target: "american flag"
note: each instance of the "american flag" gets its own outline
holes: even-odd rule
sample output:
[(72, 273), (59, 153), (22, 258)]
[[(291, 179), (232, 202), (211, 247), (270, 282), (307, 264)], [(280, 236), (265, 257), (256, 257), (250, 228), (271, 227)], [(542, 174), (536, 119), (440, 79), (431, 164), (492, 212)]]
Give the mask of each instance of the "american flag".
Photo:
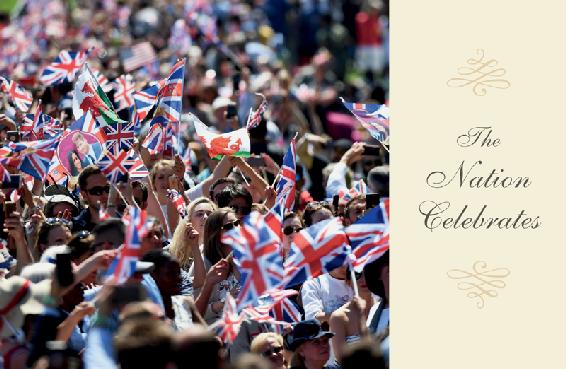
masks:
[(279, 180), (276, 187), (277, 196), (275, 201), (282, 203), (286, 211), (293, 211), (296, 193), (296, 149), (295, 138), (293, 138), (290, 144), (289, 148), (284, 157), (281, 169), (279, 175)]
[(251, 107), (250, 109), (250, 113), (246, 124), (247, 129), (249, 130), (258, 126), (261, 121), (263, 113), (264, 113), (268, 106), (267, 100), (266, 99), (264, 95), (258, 94), (258, 95), (262, 97), (262, 101), (257, 109), (258, 110), (253, 111)]
[(175, 206), (178, 213), (181, 218), (186, 218), (187, 216), (187, 210), (185, 201), (183, 196), (176, 190), (172, 189), (168, 189), (167, 191), (169, 199), (170, 199)]
[(238, 334), (245, 315), (238, 313), (236, 302), (232, 296), (229, 293), (226, 298), (222, 315), (220, 319), (213, 324), (210, 328), (213, 329), (223, 342), (230, 343), (234, 341)]
[(129, 150), (131, 151), (121, 151), (116, 154), (111, 153), (106, 149), (102, 157), (97, 164), (110, 182), (115, 184), (127, 178), (126, 175), (133, 179), (139, 179), (147, 177), (148, 171), (134, 149)]
[(386, 141), (389, 135), (389, 109), (386, 105), (357, 103), (350, 103), (342, 99), (344, 105), (369, 132), (371, 136), (381, 142)]
[(7, 95), (8, 99), (22, 112), (27, 112), (31, 106), (33, 101), (32, 94), (12, 80), (0, 76), (0, 87), (2, 92)]
[(111, 281), (118, 284), (122, 284), (128, 280), (135, 272), (136, 264), (139, 258), (139, 254), (142, 240), (149, 228), (146, 211), (135, 207), (130, 207), (128, 214), (124, 216), (122, 220), (126, 226), (125, 241), (118, 254), (109, 267), (106, 272), (106, 282)]
[(156, 55), (153, 47), (150, 42), (141, 42), (131, 47), (121, 48), (121, 57), (125, 71), (128, 73), (141, 67), (150, 64), (155, 61)]
[(0, 157), (0, 164), (16, 167), (22, 171), (42, 181), (44, 180), (48, 172), (49, 166), (59, 143), (59, 138), (47, 140), (22, 142), (9, 142), (0, 153), (4, 157)]
[(104, 141), (106, 149), (115, 155), (118, 155), (120, 151), (128, 151), (133, 148), (134, 144), (134, 122), (117, 122), (115, 123), (111, 123), (104, 127), (103, 126), (105, 141)]
[(39, 79), (44, 85), (51, 86), (63, 83), (64, 82), (71, 82), (75, 80), (75, 75), (81, 68), (86, 61), (88, 53), (86, 50), (76, 51), (62, 50), (52, 63), (44, 68)]
[(254, 303), (259, 296), (272, 289), (280, 287), (285, 276), (280, 251), (280, 239), (274, 234), (266, 223), (263, 215), (255, 211), (243, 218), (241, 226), (225, 233), (222, 240), (232, 246), (234, 260), (240, 272), (240, 281), (241, 289), (238, 299), (238, 306), (243, 307)]
[(356, 272), (362, 272), (365, 265), (381, 257), (389, 248), (389, 197), (382, 200), (378, 206), (370, 210), (360, 219), (345, 229), (346, 234), (350, 241), (352, 248), (352, 253), (355, 257), (352, 263)]
[(289, 253), (284, 265), (285, 267), (287, 286), (294, 286), (299, 284), (310, 278), (315, 278), (324, 273), (329, 272), (334, 269), (343, 265), (346, 259), (345, 246), (349, 245), (343, 226), (339, 218), (333, 218), (317, 223), (295, 234)]
[(115, 91), (114, 96), (114, 102), (117, 110), (128, 109), (134, 105), (134, 101), (133, 96), (135, 85), (133, 82), (133, 76), (126, 74), (128, 75), (121, 75), (113, 82)]
[(367, 185), (365, 183), (363, 179), (358, 180), (360, 181), (355, 181), (350, 189), (341, 189), (338, 191), (339, 201), (340, 204), (344, 204), (353, 198), (360, 195), (366, 195), (368, 191)]

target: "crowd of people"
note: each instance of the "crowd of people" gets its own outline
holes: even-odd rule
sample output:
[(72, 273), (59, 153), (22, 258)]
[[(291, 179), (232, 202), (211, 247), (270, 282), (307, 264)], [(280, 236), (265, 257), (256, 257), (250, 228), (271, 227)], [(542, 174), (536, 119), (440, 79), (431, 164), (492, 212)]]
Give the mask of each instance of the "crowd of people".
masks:
[[(0, 161), (6, 174), (2, 180), (0, 223), (0, 335), (1, 368), (238, 368), (309, 369), (389, 368), (389, 250), (355, 274), (348, 263), (291, 287), (298, 292), (288, 300), (301, 315), (290, 324), (281, 326), (248, 317), (242, 320), (233, 340), (225, 341), (214, 328), (225, 318), (226, 305), (240, 294), (242, 277), (226, 234), (240, 226), (251, 213), (268, 214), (278, 195), (274, 186), (281, 178), (283, 156), (296, 136), (296, 183), (293, 206), (281, 219), (280, 258), (287, 259), (296, 234), (325, 220), (338, 218), (345, 227), (353, 224), (389, 196), (389, 144), (375, 140), (339, 100), (388, 103), (388, 1), (380, 0), (18, 0), (0, 18), (0, 77), (16, 82), (33, 94), (33, 104), (26, 112), (0, 88)], [(186, 57), (177, 149), (153, 152), (142, 144), (147, 136), (154, 107), (143, 122), (132, 146), (149, 173), (143, 178), (131, 176), (114, 183), (97, 164), (105, 146), (88, 133), (74, 132), (54, 155), (67, 170), (63, 177), (51, 170), (39, 180), (5, 158), (2, 149), (12, 141), (25, 141), (22, 126), (27, 113), (41, 111), (59, 121), (65, 129), (73, 124), (73, 80), (46, 86), (40, 79), (41, 71), (63, 50), (88, 50), (87, 63), (122, 121), (135, 119), (131, 107), (118, 104), (116, 78), (128, 74), (136, 91), (166, 77), (173, 64)], [(248, 114), (264, 102), (266, 106), (258, 125), (249, 130), (251, 158), (225, 155), (218, 160), (212, 159), (192, 124), (195, 116), (217, 133), (228, 133), (247, 126)], [(111, 283), (104, 279), (126, 243), (139, 236), (139, 249), (125, 282)], [(124, 221), (136, 208), (145, 211), (144, 232), (133, 236)], [(176, 190), (185, 204), (181, 210), (170, 194)], [(131, 67), (135, 55), (146, 62)], [(141, 43), (149, 43), (150, 50), (138, 51)]]

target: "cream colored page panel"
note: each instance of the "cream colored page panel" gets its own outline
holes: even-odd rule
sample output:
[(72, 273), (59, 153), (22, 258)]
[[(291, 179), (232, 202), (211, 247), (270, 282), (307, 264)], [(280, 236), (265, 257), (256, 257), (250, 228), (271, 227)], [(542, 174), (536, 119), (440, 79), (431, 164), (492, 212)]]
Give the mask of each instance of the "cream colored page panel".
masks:
[[(391, 368), (566, 368), (563, 345), (566, 328), (566, 306), (564, 295), (566, 277), (565, 218), (563, 214), (566, 204), (564, 151), (566, 95), (566, 47), (562, 40), (566, 34), (566, 3), (555, 1), (530, 2), (514, 1), (416, 1), (396, 0), (391, 3), (391, 100), (393, 126), (391, 139), (392, 255), (391, 282), (392, 307), (391, 320)], [(450, 202), (450, 207), (441, 214), (442, 218), (455, 217), (468, 205), (464, 218), (475, 218), (485, 204), (483, 217), (516, 218), (523, 209), (522, 219), (539, 217), (540, 227), (533, 229), (427, 229), (418, 207), (423, 201)], [(438, 170), (451, 178), (463, 164), (464, 175), (477, 160), (483, 163), (472, 168), (469, 176), (487, 176), (493, 169), (514, 178), (529, 177), (530, 185), (525, 188), (471, 188), (467, 185), (460, 187), (458, 177), (442, 188), (433, 188), (426, 181), (429, 174)], [(498, 147), (481, 147), (480, 142), (470, 147), (460, 147), (456, 139), (471, 127), (492, 127), (490, 138), (500, 138)], [(461, 87), (449, 87), (451, 78), (473, 78), (486, 83), (485, 91), (471, 83)], [(463, 76), (459, 73), (487, 62), (482, 72)]]

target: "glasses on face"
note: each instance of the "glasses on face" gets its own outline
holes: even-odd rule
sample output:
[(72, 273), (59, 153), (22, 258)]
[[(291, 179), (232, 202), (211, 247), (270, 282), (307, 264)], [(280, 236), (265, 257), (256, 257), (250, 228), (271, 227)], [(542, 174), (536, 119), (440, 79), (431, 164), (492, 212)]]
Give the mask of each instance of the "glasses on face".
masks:
[(104, 193), (108, 194), (110, 191), (110, 186), (108, 185), (104, 186), (97, 186), (93, 187), (90, 189), (86, 190), (86, 192), (93, 196), (100, 196)]
[(72, 228), (72, 222), (66, 219), (62, 218), (46, 218), (44, 222), (46, 224), (50, 226), (57, 225), (62, 225)]
[(240, 220), (236, 220), (225, 224), (221, 227), (221, 229), (227, 231), (239, 226), (240, 224)]
[(283, 233), (288, 236), (296, 232), (298, 232), (302, 230), (303, 228), (299, 226), (287, 226), (283, 228)]
[(277, 346), (279, 347), (274, 347), (262, 352), (262, 356), (267, 357), (269, 357), (273, 355), (274, 354), (280, 354), (278, 353), (282, 352), (283, 348), (282, 346)]
[(78, 239), (82, 240), (90, 236), (90, 232), (85, 230), (83, 230), (76, 233), (76, 237), (78, 237)]

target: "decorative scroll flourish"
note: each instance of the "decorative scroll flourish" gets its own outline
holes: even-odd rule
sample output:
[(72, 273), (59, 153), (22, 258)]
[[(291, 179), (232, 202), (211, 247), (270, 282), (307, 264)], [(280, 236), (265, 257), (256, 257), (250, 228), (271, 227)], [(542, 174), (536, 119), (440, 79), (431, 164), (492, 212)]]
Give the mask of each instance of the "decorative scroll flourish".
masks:
[(506, 69), (498, 67), (498, 61), (494, 59), (486, 59), (485, 54), (483, 49), (478, 49), (476, 58), (472, 57), (467, 60), (467, 65), (457, 69), (458, 76), (452, 78), (447, 81), (448, 87), (462, 87), (471, 86), (473, 93), (477, 96), (486, 96), (488, 88), (508, 89), (511, 85), (510, 82), (502, 77), (506, 74)]
[(457, 285), (458, 290), (467, 291), (467, 297), (476, 300), (476, 305), (478, 309), (484, 308), (486, 297), (498, 297), (498, 289), (506, 288), (506, 283), (502, 280), (510, 274), (510, 270), (506, 268), (499, 268), (489, 269), (485, 261), (476, 261), (473, 265), (471, 272), (459, 269), (452, 269), (447, 272), (447, 276), (451, 279), (460, 280)]

